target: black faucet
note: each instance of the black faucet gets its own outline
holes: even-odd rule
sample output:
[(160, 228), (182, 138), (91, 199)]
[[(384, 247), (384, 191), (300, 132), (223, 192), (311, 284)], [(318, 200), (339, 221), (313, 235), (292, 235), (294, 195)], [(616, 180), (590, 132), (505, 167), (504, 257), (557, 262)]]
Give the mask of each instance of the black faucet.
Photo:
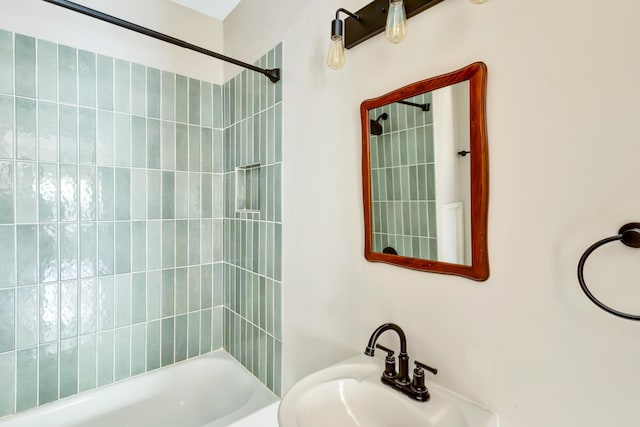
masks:
[[(381, 377), (381, 382), (403, 393), (416, 400), (424, 402), (430, 400), (430, 395), (425, 385), (423, 368), (436, 375), (438, 370), (415, 360), (415, 366), (413, 380), (410, 379), (408, 371), (409, 359), (407, 352), (406, 337), (402, 329), (397, 325), (393, 323), (385, 323), (374, 330), (370, 338), (364, 353), (368, 356), (374, 357), (375, 348), (379, 348), (388, 353), (385, 359), (385, 369)], [(388, 330), (393, 330), (398, 334), (400, 341), (400, 352), (398, 356), (398, 371), (396, 374), (395, 365), (394, 351), (376, 343), (381, 334)]]

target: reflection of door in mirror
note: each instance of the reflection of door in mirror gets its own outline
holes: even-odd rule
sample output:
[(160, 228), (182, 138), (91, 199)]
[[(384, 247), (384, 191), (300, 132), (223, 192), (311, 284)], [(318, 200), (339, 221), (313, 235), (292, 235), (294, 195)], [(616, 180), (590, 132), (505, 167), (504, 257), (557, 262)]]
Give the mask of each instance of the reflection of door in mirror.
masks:
[(458, 153), (469, 149), (469, 82), (465, 81), (370, 110), (370, 119), (380, 124), (382, 131), (379, 135), (371, 134), (371, 171), (373, 246), (373, 252), (384, 252), (385, 248), (393, 248), (398, 255), (467, 265), (471, 265), (469, 158)]
[(465, 81), (454, 85), (444, 87), (433, 91), (434, 115), (434, 139), (436, 187), (436, 217), (438, 233), (438, 253), (437, 260), (450, 263), (471, 265), (470, 161), (470, 156), (459, 154), (469, 152), (470, 143), (469, 126), (470, 121), (469, 98), (469, 82)]
[(478, 62), (453, 72), (414, 83), (361, 103), (363, 155), (362, 160), (365, 239), (365, 256), (367, 260), (383, 262), (413, 269), (459, 275), (476, 280), (486, 280), (489, 275), (486, 234), (488, 205), (488, 156), (486, 130), (486, 65)]

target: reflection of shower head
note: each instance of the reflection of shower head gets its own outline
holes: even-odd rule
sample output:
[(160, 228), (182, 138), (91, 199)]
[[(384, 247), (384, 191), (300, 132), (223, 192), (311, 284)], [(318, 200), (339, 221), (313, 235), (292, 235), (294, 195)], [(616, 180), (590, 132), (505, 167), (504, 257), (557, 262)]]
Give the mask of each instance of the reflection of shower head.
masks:
[(398, 255), (398, 252), (392, 247), (386, 247), (383, 249), (383, 253), (387, 254)]
[(377, 136), (382, 134), (383, 130), (382, 126), (379, 121), (382, 119), (382, 120), (386, 120), (388, 119), (388, 115), (387, 113), (383, 113), (375, 120), (370, 120), (370, 130), (372, 135), (376, 135)]

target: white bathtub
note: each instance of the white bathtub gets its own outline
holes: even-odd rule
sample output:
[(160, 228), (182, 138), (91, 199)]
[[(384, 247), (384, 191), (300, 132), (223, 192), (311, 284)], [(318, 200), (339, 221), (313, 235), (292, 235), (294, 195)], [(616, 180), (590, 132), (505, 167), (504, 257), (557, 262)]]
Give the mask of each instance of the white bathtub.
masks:
[(212, 353), (132, 378), (114, 384), (1, 419), (0, 427), (186, 427), (220, 427), (227, 426), (278, 400), (278, 398), (256, 379), (242, 366), (223, 350)]

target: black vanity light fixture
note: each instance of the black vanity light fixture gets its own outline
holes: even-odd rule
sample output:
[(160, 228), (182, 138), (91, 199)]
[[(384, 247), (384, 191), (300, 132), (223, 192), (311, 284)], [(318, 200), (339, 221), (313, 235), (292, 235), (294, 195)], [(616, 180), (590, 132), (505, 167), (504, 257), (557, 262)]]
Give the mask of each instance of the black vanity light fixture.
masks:
[(271, 82), (275, 83), (279, 81), (281, 77), (280, 69), (263, 69), (250, 64), (221, 54), (184, 41), (153, 30), (107, 14), (67, 0), (42, 0), (44, 1), (90, 17), (98, 19), (103, 21), (153, 38), (218, 59), (265, 75)]
[(344, 65), (345, 58), (344, 51), (344, 35), (343, 22), (339, 17), (340, 12), (344, 13), (357, 21), (361, 18), (358, 15), (354, 14), (343, 8), (339, 8), (336, 12), (335, 18), (331, 23), (331, 37), (327, 60), (327, 65), (331, 68), (336, 70), (342, 68)]
[[(336, 70), (344, 67), (344, 48), (349, 49), (384, 31), (386, 39), (393, 43), (398, 43), (404, 40), (407, 34), (407, 19), (440, 3), (445, 0), (375, 0), (354, 13), (341, 8), (336, 11), (336, 18), (332, 21), (331, 40), (327, 61), (329, 67)], [(343, 12), (349, 16), (344, 23), (339, 19), (339, 12)], [(473, 4), (484, 4), (489, 0), (468, 0)]]

